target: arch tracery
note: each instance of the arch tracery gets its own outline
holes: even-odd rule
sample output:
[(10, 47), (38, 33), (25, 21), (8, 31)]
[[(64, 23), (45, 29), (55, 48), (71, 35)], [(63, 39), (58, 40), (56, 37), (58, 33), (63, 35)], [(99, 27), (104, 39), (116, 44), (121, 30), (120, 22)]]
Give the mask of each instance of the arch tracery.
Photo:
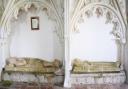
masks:
[[(78, 13), (74, 13), (74, 15), (72, 19), (70, 25), (71, 23), (70, 31), (70, 35), (72, 35), (72, 31), (74, 34), (74, 31), (77, 35), (77, 31), (79, 34), (79, 26), (82, 22), (83, 24), (85, 20), (86, 21), (85, 17), (88, 18), (92, 17), (95, 13), (97, 17), (97, 18), (104, 17), (106, 18), (105, 24), (108, 24), (109, 23), (113, 25), (113, 31), (112, 29), (111, 34), (115, 37), (114, 40), (115, 40), (118, 47), (118, 58), (121, 60), (119, 60), (122, 64), (123, 66), (124, 54), (123, 56), (124, 48), (124, 44), (126, 43), (126, 39), (125, 35), (126, 29), (125, 25), (122, 20), (120, 14), (112, 7), (102, 3), (93, 3), (83, 6), (81, 3), (81, 10), (79, 5), (79, 11), (76, 12)], [(72, 37), (71, 40), (73, 39)], [(82, 4), (82, 1), (81, 2)]]
[[(122, 20), (119, 12), (113, 7), (113, 3), (108, 0), (80, 0), (78, 5), (76, 9), (75, 7), (75, 12), (72, 19), (71, 20), (71, 30), (70, 28), (71, 33), (73, 32), (77, 32), (80, 30), (76, 27), (78, 27), (80, 21), (80, 24), (83, 20), (84, 21), (81, 15), (83, 15), (83, 14), (89, 17), (95, 13), (97, 14), (97, 18), (98, 17), (105, 15), (107, 19), (106, 22), (107, 23), (113, 23), (114, 27), (113, 28), (112, 34), (115, 36), (115, 40), (117, 40), (121, 46), (121, 53), (120, 53), (122, 60), (123, 58), (124, 52), (123, 54), (124, 48), (124, 44), (126, 43), (125, 32), (126, 28), (123, 21)], [(63, 28), (62, 24), (64, 23), (58, 17), (54, 7), (54, 10), (53, 7), (49, 4), (50, 0), (46, 0), (49, 2), (44, 2), (41, 0), (36, 0), (36, 3), (35, 0), (16, 0), (16, 4), (13, 6), (11, 7), (13, 8), (8, 11), (10, 12), (6, 12), (6, 14), (3, 19), (1, 23), (2, 28), (1, 29), (1, 44), (6, 44), (8, 40), (7, 39), (9, 36), (11, 32), (10, 25), (10, 19), (13, 17), (15, 17), (16, 20), (18, 17), (19, 10), (22, 9), (26, 11), (28, 10), (33, 3), (37, 8), (43, 7), (41, 9), (45, 11), (46, 11), (51, 19), (56, 21), (57, 23), (57, 28), (58, 30), (56, 31), (61, 41), (63, 41), (63, 35), (64, 37)], [(50, 14), (50, 13), (55, 12), (55, 15), (51, 17)], [(107, 2), (106, 3), (106, 4), (103, 3)], [(93, 2), (88, 2), (91, 1)], [(118, 28), (116, 27), (119, 26)], [(104, 12), (105, 10), (106, 12)], [(67, 62), (66, 64), (68, 64)], [(104, 2), (101, 2), (102, 1)], [(97, 3), (94, 3), (95, 2)], [(37, 3), (39, 4), (36, 4)], [(43, 5), (40, 5), (41, 4)], [(108, 5), (109, 4), (111, 5)], [(107, 11), (106, 10), (107, 8)]]
[(79, 23), (80, 23), (84, 22), (84, 18), (82, 17), (86, 16), (88, 18), (92, 16), (94, 14), (96, 14), (99, 19), (100, 16), (104, 16), (106, 18), (106, 22), (104, 23), (108, 24), (106, 23), (110, 23), (114, 25), (113, 28), (112, 34), (114, 35), (116, 39), (120, 40), (120, 42), (125, 44), (126, 39), (125, 38), (125, 31), (124, 27), (125, 27), (123, 23), (119, 17), (117, 12), (113, 9), (112, 9), (109, 7), (105, 5), (94, 3), (96, 4), (93, 4), (89, 5), (84, 8), (81, 9), (77, 15), (75, 15), (75, 17), (71, 20), (74, 21), (70, 23), (72, 24), (71, 26), (71, 30), (75, 32), (77, 32), (79, 30), (78, 27)]
[(18, 17), (19, 10), (23, 10), (27, 12), (27, 10), (32, 6), (30, 5), (34, 5), (37, 9), (40, 9), (46, 12), (50, 19), (56, 21), (57, 25), (56, 24), (56, 29), (57, 31), (56, 32), (59, 37), (61, 42), (63, 42), (63, 30), (62, 19), (60, 19), (57, 13), (55, 8), (51, 7), (53, 6), (47, 2), (41, 1), (42, 0), (33, 1), (25, 0), (25, 1), (24, 0), (20, 1), (16, 3), (12, 7), (6, 14), (6, 16), (4, 16), (4, 19), (2, 23), (1, 22), (2, 28), (2, 33), (0, 34), (3, 34), (1, 38), (5, 38), (8, 37), (9, 33), (10, 35), (10, 20), (13, 16), (16, 20)]

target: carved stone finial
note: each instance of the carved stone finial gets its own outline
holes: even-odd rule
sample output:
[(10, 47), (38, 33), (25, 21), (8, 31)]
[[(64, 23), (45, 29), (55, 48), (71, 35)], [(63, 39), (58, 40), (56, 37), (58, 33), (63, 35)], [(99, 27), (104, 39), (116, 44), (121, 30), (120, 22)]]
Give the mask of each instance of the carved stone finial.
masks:
[(112, 14), (109, 10), (106, 14), (106, 23), (112, 22), (110, 21), (113, 19)]
[(91, 11), (89, 10), (85, 12), (85, 16), (87, 16), (87, 18), (91, 17), (93, 15)]
[(103, 15), (103, 12), (101, 8), (100, 7), (95, 9), (97, 10), (95, 12), (98, 18)]

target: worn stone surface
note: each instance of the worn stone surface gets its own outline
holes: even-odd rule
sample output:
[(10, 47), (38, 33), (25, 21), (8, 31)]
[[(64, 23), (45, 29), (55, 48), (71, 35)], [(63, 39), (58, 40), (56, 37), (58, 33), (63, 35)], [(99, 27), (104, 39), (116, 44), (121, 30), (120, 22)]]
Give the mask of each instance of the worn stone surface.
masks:
[(39, 74), (25, 73), (15, 72), (11, 72), (13, 73), (3, 73), (3, 80), (15, 81), (20, 82), (35, 82), (46, 83), (50, 82), (55, 83), (59, 83), (63, 82), (64, 78), (63, 74), (62, 76), (60, 75), (57, 76), (52, 74), (46, 74), (48, 75), (44, 74), (41, 74), (43, 75)]
[(32, 82), (34, 83), (21, 83), (23, 82), (17, 83), (16, 82), (14, 83), (9, 87), (0, 86), (0, 89), (128, 89), (128, 84), (94, 84), (80, 85), (72, 85), (72, 88), (64, 88), (62, 85), (64, 84), (59, 84), (55, 85), (51, 84), (39, 84)]
[[(121, 73), (98, 73), (82, 74), (71, 74), (71, 79), (70, 83), (73, 84), (123, 84), (125, 82), (126, 78), (125, 73), (123, 72), (119, 72)], [(42, 75), (35, 76), (31, 74), (26, 74), (14, 73), (12, 74), (4, 74), (4, 80), (14, 81), (21, 82), (35, 82), (39, 83), (37, 82), (44, 83), (52, 83), (54, 84), (63, 83), (64, 79), (64, 76), (56, 76), (53, 78), (49, 77), (51, 76), (47, 77)]]
[(118, 73), (97, 73), (83, 74), (71, 74), (71, 84), (123, 84), (125, 82), (126, 76), (125, 78), (125, 73), (124, 72), (120, 72)]
[(116, 72), (114, 71), (118, 72), (117, 71), (119, 72), (120, 71), (120, 67), (118, 66), (120, 66), (120, 62), (119, 61), (115, 62), (94, 62), (86, 61), (88, 60), (83, 61), (79, 59), (74, 59), (73, 64), (73, 68), (72, 72), (77, 73), (85, 73), (85, 72), (89, 73), (90, 71), (90, 73), (101, 72), (114, 72), (112, 71)]

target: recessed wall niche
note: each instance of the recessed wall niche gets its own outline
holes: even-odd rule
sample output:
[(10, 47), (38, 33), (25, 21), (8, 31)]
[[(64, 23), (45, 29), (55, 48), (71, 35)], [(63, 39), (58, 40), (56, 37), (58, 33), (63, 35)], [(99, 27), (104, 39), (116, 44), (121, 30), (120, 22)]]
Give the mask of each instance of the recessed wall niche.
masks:
[[(39, 10), (35, 9), (37, 8), (30, 7), (27, 12), (22, 10), (19, 13), (21, 14), (18, 14), (18, 18), (17, 20), (13, 18), (12, 19), (13, 23), (11, 23), (11, 27), (12, 31), (10, 41), (10, 56), (13, 57), (29, 57), (38, 58), (49, 61), (54, 61), (52, 60), (57, 59), (62, 60), (62, 46), (59, 40), (59, 38), (56, 33), (56, 28), (55, 30), (56, 22), (53, 20), (49, 19), (49, 17), (46, 12), (47, 11)], [(37, 20), (39, 21), (40, 27), (36, 29), (40, 29), (35, 31), (31, 29), (31, 17), (35, 17), (35, 16), (41, 19)]]
[[(0, 70), (5, 66), (6, 59), (11, 56), (24, 57), (40, 58), (49, 61), (53, 61), (54, 58), (61, 59), (65, 62), (63, 66), (65, 68), (64, 73), (65, 71), (65, 76), (64, 87), (71, 87), (71, 84), (74, 84), (74, 82), (77, 84), (87, 84), (93, 80), (94, 80), (93, 85), (96, 81), (96, 84), (103, 83), (112, 83), (110, 82), (120, 83), (124, 82), (125, 78), (125, 74), (123, 70), (123, 65), (125, 50), (125, 31), (126, 29), (125, 24), (125, 20), (123, 23), (123, 17), (121, 17), (121, 12), (118, 10), (125, 11), (124, 6), (120, 5), (120, 4), (125, 1), (119, 0), (119, 10), (117, 3), (111, 0), (13, 0), (15, 1), (10, 1), (2, 18), (1, 25), (1, 49), (0, 53), (1, 61), (0, 60), (1, 65)], [(120, 59), (121, 65), (119, 71), (121, 73), (109, 73), (103, 73), (103, 69), (99, 70), (103, 76), (101, 76), (98, 72), (97, 76), (91, 74), (91, 77), (85, 74), (81, 78), (81, 74), (76, 74), (76, 77), (71, 70), (71, 66), (70, 59), (78, 58), (82, 60), (88, 60), (84, 62), (93, 61), (100, 61), (107, 63), (106, 61), (111, 61), (112, 63)], [(32, 31), (31, 28), (31, 23), (30, 18), (37, 15), (40, 19), (39, 24), (40, 22), (40, 30)], [(69, 29), (68, 25), (73, 25), (73, 29)], [(13, 16), (15, 19), (10, 20)], [(19, 9), (23, 9), (23, 11), (19, 11)], [(104, 79), (104, 74), (107, 76)], [(101, 65), (100, 68), (104, 68)], [(60, 39), (61, 41), (63, 43), (60, 43)], [(10, 49), (8, 52), (8, 48)], [(85, 67), (80, 69), (86, 68)], [(58, 25), (58, 27), (55, 26)], [(119, 43), (119, 45), (116, 44)], [(115, 62), (118, 63), (120, 62)], [(70, 23), (71, 20), (71, 24)]]
[(112, 13), (108, 11), (108, 12), (103, 13), (103, 12), (101, 8), (92, 8), (95, 10), (88, 10), (82, 14), (78, 18), (74, 26), (74, 30), (71, 31), (70, 42), (71, 40), (70, 49), (70, 59), (72, 60), (76, 58), (79, 58), (80, 60), (95, 61), (113, 62), (119, 61), (118, 60), (118, 47), (117, 43), (115, 39), (116, 39), (112, 32), (113, 32), (114, 26), (112, 19), (114, 17), (110, 17), (112, 16)]

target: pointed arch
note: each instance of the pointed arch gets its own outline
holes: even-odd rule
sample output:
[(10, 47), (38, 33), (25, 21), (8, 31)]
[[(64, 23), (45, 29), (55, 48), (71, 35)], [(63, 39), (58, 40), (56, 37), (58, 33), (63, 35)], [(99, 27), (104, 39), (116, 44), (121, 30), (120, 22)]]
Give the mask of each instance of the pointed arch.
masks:
[[(74, 11), (74, 15), (72, 17), (70, 24), (70, 36), (71, 34), (71, 33), (76, 31), (80, 29), (77, 29), (78, 21), (81, 17), (82, 14), (86, 14), (84, 13), (87, 12), (89, 9), (91, 13), (92, 8), (96, 8), (98, 7), (105, 8), (105, 9), (110, 11), (110, 12), (115, 16), (113, 17), (117, 19), (119, 24), (121, 28), (119, 31), (118, 28), (113, 28), (113, 30), (116, 30), (116, 33), (113, 33), (113, 37), (114, 35), (116, 39), (115, 40), (117, 44), (118, 48), (118, 56), (119, 60), (116, 60), (121, 62), (121, 70), (123, 69), (124, 59), (124, 52), (125, 48), (124, 50), (124, 45), (126, 42), (126, 27), (124, 22), (121, 16), (121, 13), (120, 13), (113, 7), (103, 3), (92, 3), (85, 5), (81, 3), (83, 3), (82, 0), (81, 0), (78, 5), (75, 12)], [(117, 38), (116, 35), (118, 34), (120, 34)]]
[[(10, 37), (11, 33), (12, 30), (10, 24), (11, 26), (10, 22), (11, 24), (11, 18), (14, 17), (16, 19), (18, 19), (19, 10), (22, 9), (26, 11), (27, 13), (27, 11), (31, 6), (33, 3), (37, 9), (46, 10), (42, 8), (47, 8), (48, 12), (48, 16), (50, 19), (55, 21), (56, 23), (56, 28), (55, 26), (57, 36), (59, 37), (59, 40), (62, 46), (62, 50), (63, 48), (63, 43), (64, 39), (63, 39), (64, 37), (62, 36), (64, 36), (63, 21), (58, 14), (58, 13), (55, 7), (54, 7), (52, 2), (51, 1), (51, 0), (46, 1), (40, 0), (18, 0), (20, 1), (13, 0), (11, 3), (11, 1), (9, 2), (7, 7), (6, 8), (4, 13), (2, 17), (2, 19), (0, 23), (1, 27), (0, 32), (0, 39), (2, 54), (2, 60), (1, 58), (2, 63), (2, 67), (4, 67), (5, 63), (5, 59), (10, 56), (9, 49), (9, 40), (8, 38)], [(10, 4), (10, 8), (9, 6)]]

